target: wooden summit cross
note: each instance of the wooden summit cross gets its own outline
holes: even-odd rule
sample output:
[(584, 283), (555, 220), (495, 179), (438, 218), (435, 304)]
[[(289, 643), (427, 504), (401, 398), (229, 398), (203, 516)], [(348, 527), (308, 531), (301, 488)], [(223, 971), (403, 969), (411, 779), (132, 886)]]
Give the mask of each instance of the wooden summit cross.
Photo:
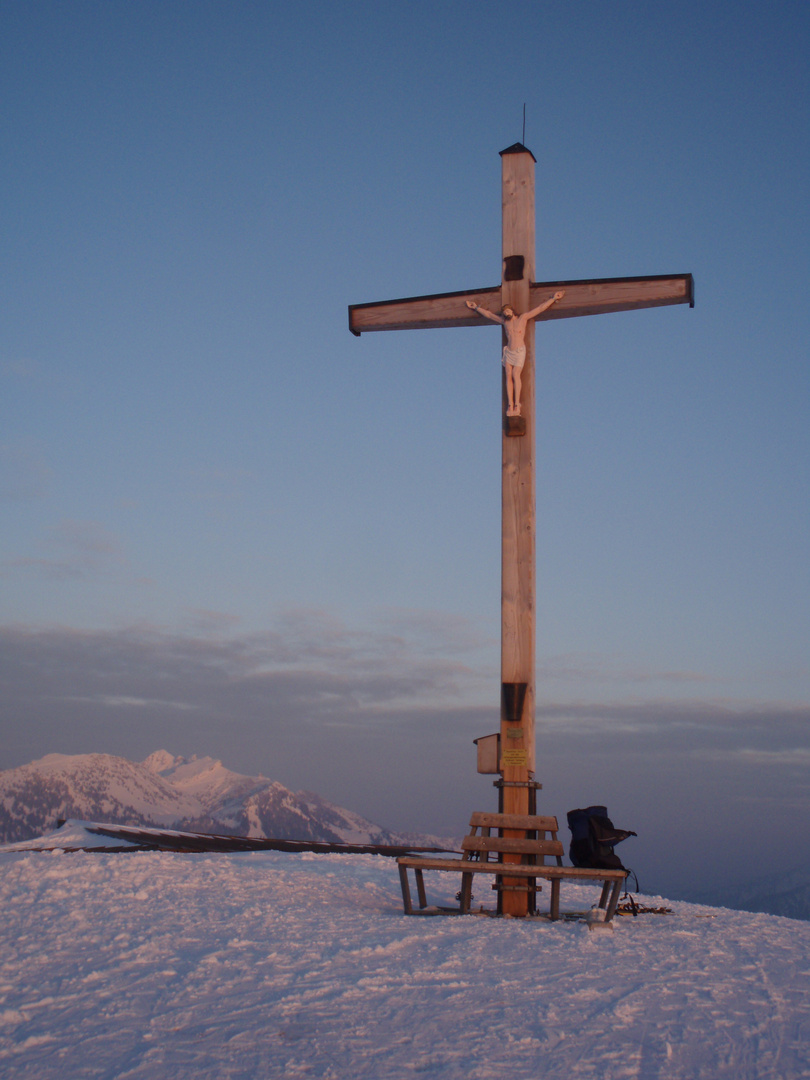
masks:
[[(349, 328), (354, 335), (372, 331), (493, 325), (464, 303), (469, 300), (498, 313), (508, 304), (520, 315), (538, 306), (562, 289), (565, 296), (537, 317), (539, 321), (684, 303), (694, 306), (692, 275), (679, 275), (534, 283), (535, 257), (534, 155), (519, 142), (502, 152), (502, 282), (496, 287), (349, 306)], [(526, 357), (522, 375), (521, 416), (506, 416), (506, 377), (503, 373), (502, 492), (502, 582), (501, 693), (499, 811), (510, 814), (533, 814), (536, 789), (534, 723), (535, 701), (535, 611), (534, 324), (531, 320), (526, 327)], [(525, 880), (514, 879), (502, 893), (499, 908), (504, 914), (526, 915), (531, 906)]]

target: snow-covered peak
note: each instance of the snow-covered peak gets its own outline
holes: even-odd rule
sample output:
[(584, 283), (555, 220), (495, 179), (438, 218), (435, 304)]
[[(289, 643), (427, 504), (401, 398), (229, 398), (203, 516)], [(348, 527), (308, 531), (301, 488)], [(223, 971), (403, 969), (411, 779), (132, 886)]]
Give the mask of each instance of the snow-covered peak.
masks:
[(96, 767), (100, 759), (115, 761), (125, 761), (112, 756), (94, 753), (74, 755), (51, 753), (15, 769), (9, 770), (3, 775), (14, 773), (32, 771), (42, 774), (66, 773), (73, 774), (78, 774)]
[(225, 768), (220, 761), (207, 756), (199, 758), (195, 755), (188, 759), (176, 758), (174, 765), (164, 773), (175, 786), (188, 789), (194, 786), (208, 786), (212, 781), (216, 784), (225, 781), (229, 778), (245, 779), (244, 777)]
[(150, 754), (142, 763), (144, 767), (150, 771), (163, 775), (173, 769), (178, 765), (184, 763), (185, 759), (171, 754), (167, 751), (161, 749)]
[(247, 797), (264, 789), (273, 782), (261, 776), (247, 776), (228, 769), (218, 760), (207, 756), (199, 757), (195, 755), (190, 758), (174, 757), (172, 765), (161, 770), (161, 776), (171, 784), (175, 790), (198, 799), (207, 813), (217, 817), (227, 806), (230, 811), (234, 803), (242, 804)]
[(0, 773), (0, 831), (5, 841), (29, 838), (54, 825), (60, 819), (74, 818), (126, 824), (151, 824), (168, 826), (179, 820), (198, 818), (204, 811), (202, 805), (193, 795), (179, 790), (157, 773), (124, 758), (106, 754), (63, 755), (53, 754), (24, 766)]

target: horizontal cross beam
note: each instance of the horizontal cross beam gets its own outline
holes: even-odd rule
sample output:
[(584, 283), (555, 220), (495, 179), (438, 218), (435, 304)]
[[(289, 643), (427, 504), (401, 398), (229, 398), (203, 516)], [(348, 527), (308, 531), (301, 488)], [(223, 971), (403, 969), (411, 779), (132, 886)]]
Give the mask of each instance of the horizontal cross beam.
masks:
[[(694, 307), (694, 286), (692, 274), (533, 283), (530, 288), (530, 307), (537, 306), (559, 290), (565, 290), (565, 296), (539, 317), (540, 321), (687, 303)], [(390, 330), (491, 325), (488, 320), (467, 308), (464, 301), (471, 300), (493, 311), (500, 311), (502, 290), (498, 287), (354, 305), (349, 307), (349, 329), (357, 336), (364, 332)]]

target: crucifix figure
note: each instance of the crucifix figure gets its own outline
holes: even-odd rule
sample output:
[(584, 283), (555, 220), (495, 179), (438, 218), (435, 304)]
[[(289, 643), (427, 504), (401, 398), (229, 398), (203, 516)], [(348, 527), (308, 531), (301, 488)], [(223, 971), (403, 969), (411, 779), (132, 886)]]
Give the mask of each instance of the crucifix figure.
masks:
[(494, 314), (473, 301), (467, 300), (466, 306), (504, 327), (507, 343), (503, 348), (502, 361), (505, 371), (507, 399), (507, 416), (520, 416), (521, 372), (526, 358), (525, 337), (526, 324), (548, 309), (554, 303), (564, 297), (564, 291), (558, 291), (553, 297), (522, 315), (516, 314), (510, 305), (506, 305), (500, 315)]
[[(504, 364), (502, 380), (502, 415), (501, 710), (499, 762), (499, 812), (516, 815), (534, 814), (536, 789), (534, 721), (535, 703), (535, 610), (534, 325), (538, 321), (687, 303), (694, 306), (691, 274), (535, 283), (534, 155), (519, 142), (502, 152), (502, 276), (500, 286), (349, 306), (349, 329), (356, 335), (372, 331), (485, 325), (489, 319), (503, 324), (506, 349), (510, 348), (508, 311), (520, 321), (522, 333), (512, 338), (526, 349), (515, 395), (514, 365)], [(518, 917), (530, 911), (529, 892), (515, 878), (501, 895), (500, 912)]]

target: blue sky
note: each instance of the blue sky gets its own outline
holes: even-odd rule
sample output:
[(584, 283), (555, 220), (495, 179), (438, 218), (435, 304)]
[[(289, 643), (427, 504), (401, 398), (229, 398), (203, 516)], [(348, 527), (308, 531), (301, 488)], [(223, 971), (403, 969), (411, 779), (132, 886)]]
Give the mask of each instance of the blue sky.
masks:
[[(347, 304), (498, 284), (500, 272), (500, 151), (523, 136), (537, 158), (537, 275), (540, 280), (693, 272), (697, 305), (548, 323), (538, 329), (538, 770), (545, 813), (605, 801), (619, 824), (639, 831), (636, 862), (663, 888), (747, 875), (752, 847), (765, 870), (810, 855), (794, 824), (810, 809), (810, 582), (808, 572), (808, 9), (805, 3), (403, 3), (1, 2), (2, 178), (0, 265), (0, 655), (6, 686), (0, 712), (0, 768), (54, 752), (214, 754), (232, 768), (315, 790), (392, 827), (460, 832), (470, 811), (494, 804), (489, 779), (476, 776), (472, 738), (498, 728), (500, 376), (498, 327), (350, 336)], [(683, 826), (675, 874), (657, 836), (673, 819)]]

